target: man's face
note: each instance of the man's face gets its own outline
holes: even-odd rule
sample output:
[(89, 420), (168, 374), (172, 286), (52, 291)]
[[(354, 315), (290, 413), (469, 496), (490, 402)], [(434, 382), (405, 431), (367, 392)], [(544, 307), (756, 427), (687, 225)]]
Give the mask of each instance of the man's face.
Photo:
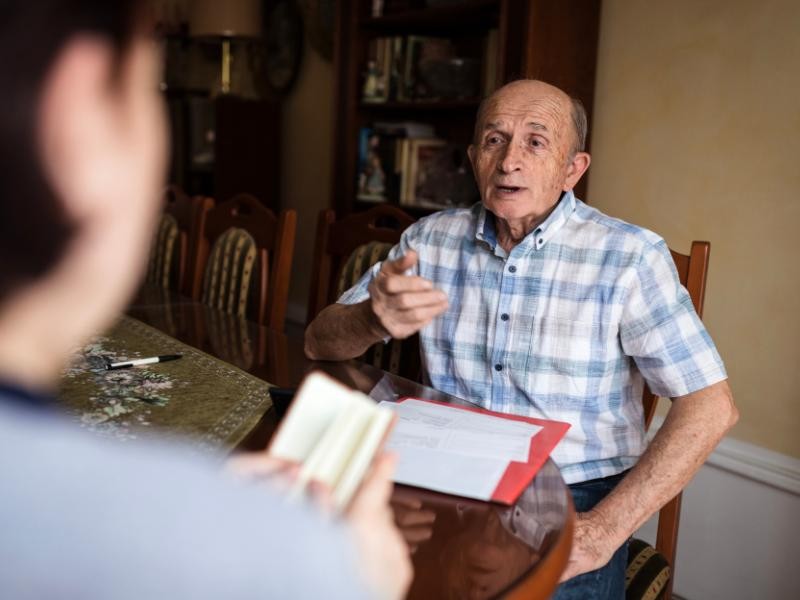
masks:
[(572, 153), (576, 135), (572, 124), (571, 103), (568, 97), (555, 88), (541, 82), (526, 81), (512, 84), (498, 91), (486, 106), (478, 136), (469, 152), (482, 200), (487, 209), (500, 218), (508, 220), (538, 220), (544, 217), (557, 202), (562, 192), (574, 186), (585, 168), (576, 170)]

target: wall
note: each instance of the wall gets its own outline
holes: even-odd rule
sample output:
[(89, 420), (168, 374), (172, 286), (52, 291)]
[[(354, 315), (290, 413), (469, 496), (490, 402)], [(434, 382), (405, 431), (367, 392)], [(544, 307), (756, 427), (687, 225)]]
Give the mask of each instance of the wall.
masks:
[[(680, 597), (692, 600), (779, 599), (796, 597), (800, 584), (800, 572), (796, 567), (796, 543), (800, 535), (800, 520), (795, 517), (800, 509), (800, 460), (786, 457), (734, 439), (726, 439), (721, 443), (684, 492), (678, 541), (674, 590)], [(656, 521), (652, 518), (635, 536), (654, 544), (656, 536)]]
[(331, 156), (333, 132), (333, 67), (331, 62), (326, 61), (306, 42), (301, 70), (295, 85), (284, 103), (282, 138), (282, 207), (296, 209), (298, 213), (297, 233), (287, 318), (304, 324), (313, 260), (313, 251), (318, 211), (330, 206)]
[(603, 211), (658, 231), (674, 249), (688, 251), (692, 239), (710, 240), (712, 250), (704, 319), (726, 363), (742, 419), (731, 435), (792, 457), (800, 457), (800, 270), (795, 243), (800, 217), (800, 76), (800, 3), (793, 0), (678, 0), (657, 3), (643, 0), (604, 0), (601, 22), (589, 202)]

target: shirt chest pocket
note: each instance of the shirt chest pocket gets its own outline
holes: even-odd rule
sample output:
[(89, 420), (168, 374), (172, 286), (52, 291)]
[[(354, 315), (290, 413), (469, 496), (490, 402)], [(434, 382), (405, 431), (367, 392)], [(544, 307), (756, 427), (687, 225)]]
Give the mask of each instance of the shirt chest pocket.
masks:
[(525, 375), (530, 385), (540, 393), (552, 394), (583, 395), (590, 394), (599, 379), (607, 374), (612, 349), (617, 343), (617, 328), (604, 323), (568, 319), (557, 316), (534, 317), (528, 330), (527, 351), (525, 362)]

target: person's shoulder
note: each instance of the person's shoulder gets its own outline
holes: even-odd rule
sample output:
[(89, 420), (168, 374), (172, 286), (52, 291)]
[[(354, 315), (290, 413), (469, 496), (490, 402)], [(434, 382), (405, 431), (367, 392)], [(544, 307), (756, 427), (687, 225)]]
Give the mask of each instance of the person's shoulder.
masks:
[(653, 231), (646, 228), (609, 215), (576, 199), (576, 206), (574, 223), (583, 236), (588, 237), (593, 242), (604, 241), (603, 247), (608, 247), (640, 254), (666, 246), (663, 238)]
[(474, 235), (481, 210), (481, 204), (478, 203), (468, 208), (456, 208), (441, 210), (421, 218), (409, 228), (409, 233), (419, 242), (439, 246), (443, 244), (448, 246), (452, 245), (449, 241), (454, 242), (469, 238)]
[(430, 231), (473, 226), (473, 228), (480, 214), (481, 203), (477, 203), (471, 207), (465, 208), (454, 208), (441, 210), (420, 218), (415, 225), (421, 229)]
[[(135, 590), (167, 590), (172, 598), (220, 597), (225, 589), (231, 597), (298, 597), (322, 592), (326, 586), (344, 590), (335, 597), (360, 597), (360, 584), (356, 576), (355, 559), (344, 530), (337, 524), (325, 522), (304, 503), (288, 504), (274, 490), (234, 480), (220, 471), (219, 456), (204, 456), (195, 448), (155, 438), (121, 442), (92, 435), (58, 413), (8, 403), (10, 399), (0, 394), (0, 469), (9, 492), (0, 507), (0, 519), (9, 523), (0, 540), (0, 554), (14, 547), (17, 561), (25, 570), (16, 581), (35, 586), (25, 573), (48, 571), (53, 582), (84, 574), (87, 598), (109, 597), (104, 583), (109, 582), (141, 598), (152, 594)], [(291, 572), (291, 557), (301, 555), (320, 575), (318, 580), (303, 580)], [(37, 539), (41, 521), (58, 525), (60, 545)], [(263, 564), (276, 565), (276, 576), (263, 580)], [(167, 559), (174, 568), (172, 573), (157, 569)], [(195, 568), (197, 577), (175, 578)], [(102, 573), (100, 580), (91, 578), (89, 571)], [(66, 560), (61, 548), (73, 549)], [(227, 570), (217, 568), (224, 558)], [(120, 534), (128, 542), (119, 547)], [(7, 575), (0, 565), (0, 580)]]

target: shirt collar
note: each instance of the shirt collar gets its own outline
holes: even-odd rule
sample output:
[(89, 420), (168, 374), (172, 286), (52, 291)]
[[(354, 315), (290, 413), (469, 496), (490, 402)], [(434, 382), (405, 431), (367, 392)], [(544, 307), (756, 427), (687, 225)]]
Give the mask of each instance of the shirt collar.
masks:
[[(576, 208), (576, 199), (572, 190), (563, 193), (555, 208), (543, 222), (521, 242), (521, 245), (529, 245), (532, 249), (541, 250), (546, 244), (561, 228), (565, 224)], [(484, 242), (494, 250), (497, 244), (495, 224), (495, 217), (491, 212), (487, 211), (484, 205), (480, 204), (475, 238)]]
[(0, 381), (0, 402), (6, 402), (30, 409), (52, 409), (55, 404), (54, 397), (30, 390), (8, 382)]

